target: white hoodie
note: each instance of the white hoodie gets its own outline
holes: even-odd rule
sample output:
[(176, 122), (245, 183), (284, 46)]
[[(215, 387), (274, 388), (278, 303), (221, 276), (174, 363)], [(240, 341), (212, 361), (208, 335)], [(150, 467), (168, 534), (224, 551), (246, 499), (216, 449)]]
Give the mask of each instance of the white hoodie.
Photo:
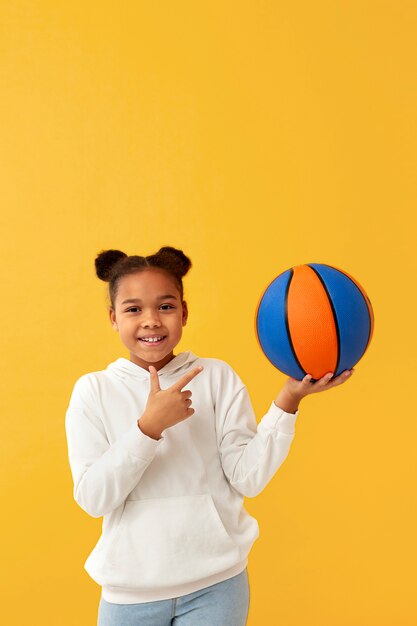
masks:
[(287, 456), (294, 434), (294, 426), (298, 413), (286, 413), (272, 402), (265, 416), (257, 423), (246, 386), (229, 364), (219, 359), (198, 357), (189, 350), (178, 354), (158, 371), (161, 390), (169, 387), (191, 369), (201, 364), (205, 368), (183, 388), (192, 391), (192, 407), (196, 412), (184, 421), (164, 430), (160, 440), (155, 440), (142, 433), (137, 423), (145, 408), (150, 390), (150, 372), (122, 356), (110, 364), (105, 370), (84, 374), (75, 382), (65, 420), (69, 460), (74, 483), (74, 499), (92, 517), (103, 517), (102, 534), (83, 567), (102, 588), (102, 597), (109, 602), (130, 604), (168, 599), (188, 594), (236, 575), (245, 569), (250, 549), (259, 535), (259, 524), (243, 507), (243, 497), (255, 497), (263, 490)]

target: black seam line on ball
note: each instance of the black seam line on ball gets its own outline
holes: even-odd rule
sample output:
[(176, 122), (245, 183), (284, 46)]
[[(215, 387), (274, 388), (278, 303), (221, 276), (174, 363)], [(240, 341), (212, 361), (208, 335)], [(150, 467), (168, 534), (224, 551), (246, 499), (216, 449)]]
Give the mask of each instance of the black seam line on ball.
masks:
[(329, 293), (325, 284), (322, 278), (316, 269), (309, 264), (308, 265), (317, 276), (321, 283), (326, 293), (332, 312), (336, 331), (337, 339), (337, 353), (336, 366), (334, 372), (334, 377), (338, 370), (340, 362), (340, 331), (338, 323), (335, 309)]
[(303, 373), (303, 377), (305, 377), (307, 373), (301, 364), (296, 354), (292, 340), (289, 327), (288, 316), (288, 298), (290, 285), (293, 279), (294, 274), (294, 270), (291, 268), (290, 270), (291, 274), (286, 287), (285, 298), (285, 314), (284, 316), (288, 339), (291, 350), (294, 358), (296, 362), (300, 368)]
[[(368, 306), (366, 306), (368, 318), (369, 328), (368, 332), (368, 336), (365, 348), (362, 353), (358, 360), (359, 361), (368, 348), (371, 335), (371, 329), (372, 323), (370, 311)], [(373, 308), (370, 300), (366, 293), (364, 294), (359, 288), (356, 284), (346, 273), (341, 270), (337, 270), (345, 276), (351, 282), (354, 287), (365, 300), (369, 302), (370, 307)], [(331, 268), (336, 269), (329, 265), (326, 266)]]

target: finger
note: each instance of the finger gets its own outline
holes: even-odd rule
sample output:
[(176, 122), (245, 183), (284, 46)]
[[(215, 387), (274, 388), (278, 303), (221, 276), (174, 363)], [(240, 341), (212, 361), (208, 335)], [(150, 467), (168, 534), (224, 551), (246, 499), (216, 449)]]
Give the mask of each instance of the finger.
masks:
[(345, 382), (346, 380), (350, 378), (353, 373), (353, 368), (350, 370), (344, 370), (335, 380), (335, 384), (341, 384)]
[(171, 387), (172, 390), (180, 390), (187, 384), (196, 376), (203, 370), (203, 366), (199, 366), (193, 370), (189, 373), (186, 374), (182, 377), (173, 385)]
[[(345, 382), (351, 377), (353, 370), (344, 370), (342, 373), (332, 379), (327, 386), (327, 388), (330, 388), (339, 385), (343, 384)], [(325, 378), (327, 377), (322, 377)]]
[(160, 391), (159, 378), (156, 368), (153, 366), (149, 366), (150, 378), (150, 390), (151, 392), (155, 392)]
[(323, 386), (324, 385), (328, 384), (332, 378), (333, 378), (334, 374), (333, 372), (330, 372), (326, 374), (321, 378), (317, 381), (317, 385)]

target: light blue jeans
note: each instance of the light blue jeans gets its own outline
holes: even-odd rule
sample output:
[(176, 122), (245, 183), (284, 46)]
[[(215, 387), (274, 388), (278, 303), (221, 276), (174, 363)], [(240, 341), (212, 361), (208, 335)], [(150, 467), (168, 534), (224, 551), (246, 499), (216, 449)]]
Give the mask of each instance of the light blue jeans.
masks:
[(97, 626), (246, 626), (249, 609), (250, 592), (247, 569), (233, 577), (189, 594), (172, 599), (133, 604), (121, 604), (109, 603), (101, 597), (99, 605)]

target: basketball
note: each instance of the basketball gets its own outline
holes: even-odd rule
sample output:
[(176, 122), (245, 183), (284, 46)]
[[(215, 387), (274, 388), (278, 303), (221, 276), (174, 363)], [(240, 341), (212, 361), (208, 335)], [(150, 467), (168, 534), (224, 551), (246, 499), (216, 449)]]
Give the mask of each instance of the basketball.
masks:
[(343, 270), (324, 264), (311, 263), (292, 267), (280, 274), (267, 286), (258, 303), (255, 316), (255, 333), (261, 349), (270, 362), (283, 373), (301, 381), (307, 374), (311, 374), (314, 382), (331, 371), (336, 377), (342, 372), (355, 366), (365, 353), (372, 339), (374, 324), (374, 317), (371, 303), (365, 291), (358, 281)]

